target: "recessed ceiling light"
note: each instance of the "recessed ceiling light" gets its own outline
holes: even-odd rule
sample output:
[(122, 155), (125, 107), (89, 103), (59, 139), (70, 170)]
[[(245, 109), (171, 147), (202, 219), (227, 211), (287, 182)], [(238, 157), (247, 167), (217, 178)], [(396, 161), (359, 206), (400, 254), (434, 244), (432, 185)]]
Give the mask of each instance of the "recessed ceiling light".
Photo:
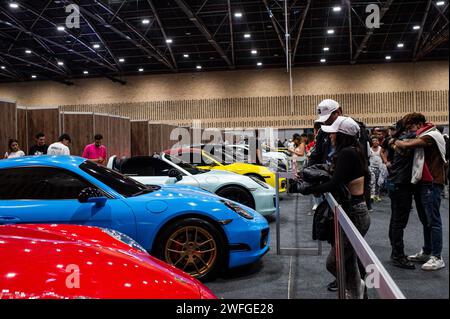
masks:
[(189, 54), (183, 54), (184, 59), (185, 58), (189, 58)]
[(33, 52), (30, 50), (25, 50), (25, 53), (30, 54)]
[(244, 33), (244, 38), (250, 38), (251, 36), (251, 34), (247, 33), (245, 35)]
[(324, 46), (323, 51), (329, 51), (329, 47), (325, 47)]
[(169, 44), (173, 42), (173, 40), (171, 39), (166, 39), (166, 41), (165, 42)]
[(334, 32), (334, 29), (328, 29), (327, 32), (327, 34), (334, 34), (335, 30)]
[(241, 18), (242, 17), (242, 13), (241, 12), (238, 12), (234, 13), (234, 16), (237, 18)]
[(0, 68), (3, 69), (7, 68), (5, 66), (1, 66)]
[(341, 7), (340, 6), (336, 6), (334, 7), (333, 8), (333, 12), (340, 12), (341, 11)]
[(391, 60), (391, 56), (386, 56), (385, 59), (387, 60)]
[(326, 61), (326, 59), (321, 59), (320, 61), (321, 63), (325, 63)]
[(403, 48), (404, 46), (404, 44), (402, 43), (398, 43), (397, 46), (399, 48)]
[(16, 3), (11, 3), (10, 2), (9, 7), (15, 9), (19, 7), (20, 6)]
[(251, 54), (255, 55), (256, 53), (257, 55), (257, 50), (251, 50)]
[(101, 47), (100, 46), (99, 44), (95, 44), (94, 43), (93, 48), (97, 49)]
[(443, 6), (445, 3), (445, 1), (437, 1), (436, 4), (438, 6)]
[(420, 27), (419, 25), (415, 25), (414, 27), (413, 25), (413, 30), (417, 30), (421, 28)]
[(64, 64), (64, 62), (60, 61), (57, 62), (58, 65), (63, 66)]
[(143, 19), (142, 22), (142, 24), (149, 24), (150, 22), (150, 20), (148, 19)]
[(257, 62), (257, 66), (262, 66), (262, 62)]
[(184, 34), (190, 36), (192, 34), (189, 32), (187, 32)]
[(203, 68), (202, 67), (201, 65), (197, 65), (196, 68), (197, 69), (199, 70)]
[(119, 62), (123, 63), (124, 61), (125, 63), (125, 59), (123, 58), (119, 58)]
[(34, 79), (38, 77), (35, 75), (31, 75), (31, 79), (32, 78)]
[(65, 27), (63, 26), (58, 26), (57, 29), (59, 31), (64, 31), (65, 29)]
[(82, 72), (84, 73), (83, 74), (87, 75), (88, 74), (90, 73), (86, 70)]
[(143, 68), (139, 68), (138, 70), (139, 72), (143, 72), (145, 70)]

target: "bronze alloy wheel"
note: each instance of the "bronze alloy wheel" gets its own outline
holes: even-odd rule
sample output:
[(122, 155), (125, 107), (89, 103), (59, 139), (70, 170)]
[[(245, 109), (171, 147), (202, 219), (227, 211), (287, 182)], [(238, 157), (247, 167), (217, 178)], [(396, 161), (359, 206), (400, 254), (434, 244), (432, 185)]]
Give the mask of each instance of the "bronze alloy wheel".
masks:
[(165, 261), (186, 272), (194, 277), (200, 277), (209, 272), (216, 262), (217, 256), (217, 244), (213, 235), (201, 226), (184, 226), (178, 229), (170, 235), (164, 247)]

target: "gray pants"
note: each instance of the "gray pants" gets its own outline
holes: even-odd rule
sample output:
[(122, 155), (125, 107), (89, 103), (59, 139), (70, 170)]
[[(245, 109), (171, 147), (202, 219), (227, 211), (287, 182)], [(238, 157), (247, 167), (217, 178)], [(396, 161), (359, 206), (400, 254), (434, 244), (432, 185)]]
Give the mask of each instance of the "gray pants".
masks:
[[(345, 273), (345, 280), (346, 290), (348, 291), (349, 297), (355, 299), (362, 295), (363, 291), (361, 291), (361, 272), (359, 268), (357, 256), (350, 242), (344, 234), (343, 239), (343, 253)], [(365, 201), (352, 206), (350, 210), (346, 213), (349, 217), (362, 236), (366, 234), (370, 226), (370, 217)], [(334, 244), (327, 258), (326, 265), (328, 271), (336, 277), (337, 277), (336, 268), (336, 252)]]

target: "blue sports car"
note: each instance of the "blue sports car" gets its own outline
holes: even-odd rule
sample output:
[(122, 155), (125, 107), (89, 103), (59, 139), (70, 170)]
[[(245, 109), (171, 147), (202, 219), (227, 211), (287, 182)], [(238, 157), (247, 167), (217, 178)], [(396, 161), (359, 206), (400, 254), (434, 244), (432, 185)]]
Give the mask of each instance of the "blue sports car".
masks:
[(155, 256), (171, 264), (200, 279), (207, 279), (215, 276), (219, 270), (228, 267), (234, 267), (255, 262), (269, 250), (269, 227), (264, 217), (255, 211), (247, 207), (194, 187), (169, 185), (157, 186), (147, 186), (114, 171), (79, 157), (65, 156), (38, 156), (4, 160), (0, 160), (0, 224), (23, 223), (65, 223), (97, 226), (117, 230), (133, 238), (148, 251)]

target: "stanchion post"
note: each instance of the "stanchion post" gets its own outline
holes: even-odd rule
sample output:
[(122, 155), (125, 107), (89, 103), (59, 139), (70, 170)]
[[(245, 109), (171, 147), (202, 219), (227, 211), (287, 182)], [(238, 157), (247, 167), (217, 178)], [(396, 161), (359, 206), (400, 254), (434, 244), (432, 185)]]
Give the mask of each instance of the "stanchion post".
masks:
[(279, 197), (279, 172), (275, 172), (275, 184), (276, 196), (275, 200), (276, 212), (276, 247), (277, 255), (280, 255), (280, 216)]
[(335, 241), (336, 267), (336, 275), (338, 290), (338, 299), (345, 299), (345, 276), (344, 259), (344, 255), (342, 239), (342, 231), (339, 222), (338, 207), (334, 207), (333, 212), (334, 210), (334, 219)]

